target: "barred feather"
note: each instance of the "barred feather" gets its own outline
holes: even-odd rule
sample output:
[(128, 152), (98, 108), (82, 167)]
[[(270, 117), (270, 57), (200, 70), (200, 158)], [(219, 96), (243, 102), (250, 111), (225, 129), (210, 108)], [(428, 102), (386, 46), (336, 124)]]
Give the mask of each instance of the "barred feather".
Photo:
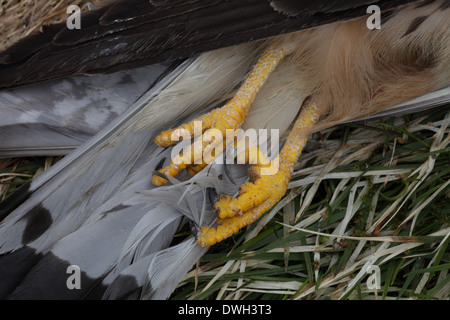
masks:
[[(172, 185), (156, 189), (150, 182), (150, 177), (161, 162), (170, 160), (172, 150), (155, 147), (152, 139), (165, 128), (177, 125), (222, 103), (229, 98), (250, 69), (262, 48), (279, 39), (275, 38), (212, 51), (185, 61), (111, 123), (0, 206), (0, 269), (0, 273), (8, 275), (8, 281), (0, 283), (0, 296), (14, 298), (167, 298), (185, 274), (205, 251), (195, 244), (193, 236), (174, 246), (169, 246), (174, 235), (182, 225), (190, 221), (195, 227), (215, 224), (207, 194), (209, 187), (220, 193), (234, 194), (247, 177), (245, 167), (233, 165), (225, 173), (223, 165), (212, 164), (194, 177), (181, 176), (171, 180)], [(441, 9), (442, 2), (432, 2), (422, 9), (433, 14), (433, 22), (410, 28), (417, 14), (412, 7), (400, 8), (395, 19), (388, 20), (380, 33), (366, 30), (363, 19), (332, 25), (288, 35), (300, 49), (278, 67), (258, 96), (247, 120), (247, 128), (276, 128), (287, 132), (304, 99), (313, 96), (320, 105), (323, 116), (317, 130), (374, 113), (449, 85), (449, 27), (448, 8)], [(67, 267), (73, 264), (79, 265), (82, 272), (82, 290), (66, 290)], [(448, 87), (427, 97), (441, 101), (448, 99)], [(412, 103), (419, 107), (426, 105), (429, 100), (423, 99)]]

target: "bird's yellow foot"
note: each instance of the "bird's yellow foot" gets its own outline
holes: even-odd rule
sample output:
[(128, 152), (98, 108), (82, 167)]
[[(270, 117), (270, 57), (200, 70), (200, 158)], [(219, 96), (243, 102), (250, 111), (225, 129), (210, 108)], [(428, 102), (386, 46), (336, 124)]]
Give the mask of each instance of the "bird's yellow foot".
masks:
[[(240, 188), (238, 197), (232, 198), (228, 195), (222, 195), (215, 204), (214, 208), (218, 215), (217, 228), (212, 228), (203, 225), (198, 235), (198, 243), (202, 246), (210, 246), (232, 235), (245, 226), (255, 221), (265, 212), (278, 202), (284, 196), (293, 171), (294, 166), (306, 143), (309, 134), (314, 125), (319, 120), (319, 113), (315, 103), (309, 103), (304, 106), (278, 157), (268, 163), (261, 152), (249, 152), (252, 154), (258, 154), (257, 163), (248, 170), (252, 181), (244, 184)], [(276, 173), (272, 172), (275, 167)]]
[[(210, 246), (235, 233), (241, 228), (253, 222), (280, 200), (285, 193), (295, 164), (305, 144), (312, 127), (318, 118), (318, 112), (315, 104), (311, 103), (302, 108), (300, 115), (278, 157), (269, 162), (256, 146), (248, 149), (245, 154), (247, 161), (255, 164), (250, 168), (249, 173), (252, 181), (241, 186), (238, 198), (233, 198), (223, 194), (214, 207), (219, 216), (216, 229), (203, 225), (198, 235), (198, 243), (202, 246)], [(159, 186), (168, 182), (163, 176), (176, 176), (181, 170), (185, 169), (193, 175), (203, 168), (222, 152), (227, 143), (235, 142), (233, 134), (241, 127), (258, 92), (276, 66), (292, 48), (280, 46), (266, 49), (234, 97), (222, 107), (217, 109), (177, 128), (166, 131), (155, 138), (155, 144), (164, 147), (168, 147), (185, 138), (198, 138), (181, 153), (174, 157), (170, 163), (153, 176), (152, 183)]]
[(241, 127), (252, 104), (258, 92), (276, 66), (282, 59), (287, 52), (282, 48), (267, 48), (257, 62), (249, 75), (233, 98), (222, 107), (214, 110), (192, 121), (177, 128), (163, 132), (155, 138), (155, 143), (160, 146), (165, 147), (170, 146), (179, 141), (181, 137), (186, 138), (198, 138), (181, 153), (174, 157), (169, 165), (157, 171), (160, 173), (153, 176), (152, 183), (159, 186), (168, 182), (163, 175), (174, 177), (183, 169), (187, 169), (189, 173), (194, 174), (200, 170), (213, 160), (215, 156), (222, 152), (225, 146), (225, 142), (231, 142), (230, 132), (234, 132)]

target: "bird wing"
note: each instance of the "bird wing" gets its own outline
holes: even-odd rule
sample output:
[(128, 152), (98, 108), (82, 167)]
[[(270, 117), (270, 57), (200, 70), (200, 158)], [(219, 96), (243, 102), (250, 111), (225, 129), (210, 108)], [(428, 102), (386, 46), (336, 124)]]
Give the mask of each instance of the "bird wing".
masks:
[[(211, 188), (218, 193), (234, 194), (247, 176), (240, 166), (231, 166), (231, 171), (225, 174), (222, 165), (212, 165), (192, 178), (171, 179), (172, 185), (156, 188), (151, 185), (150, 177), (161, 162), (170, 160), (172, 150), (159, 148), (153, 144), (153, 137), (166, 127), (174, 126), (210, 109), (227, 99), (248, 71), (258, 55), (258, 43), (251, 43), (204, 53), (183, 63), (102, 130), (51, 168), (0, 204), (0, 272), (8, 280), (0, 283), (0, 295), (15, 298), (84, 298), (95, 297), (118, 298), (167, 298), (184, 275), (206, 250), (198, 247), (191, 236), (171, 246), (174, 233), (189, 220), (195, 228), (213, 222), (207, 194)], [(68, 267), (76, 265), (81, 271), (81, 290), (69, 290), (67, 285), (69, 278)], [(261, 126), (279, 126), (292, 122), (292, 114), (287, 114), (284, 122), (257, 119)]]
[[(80, 29), (69, 29), (65, 22), (48, 26), (16, 43), (0, 55), (0, 88), (11, 87), (37, 82), (74, 74), (109, 73), (164, 61), (189, 57), (199, 53), (312, 27), (341, 20), (346, 20), (365, 15), (368, 1), (324, 1), (320, 2), (281, 0), (264, 1), (258, 0), (205, 0), (175, 1), (121, 0), (111, 2), (107, 5), (82, 15)], [(380, 0), (375, 2), (384, 11), (412, 1), (404, 0), (386, 1)]]
[(65, 155), (93, 136), (124, 111), (138, 99), (153, 87), (163, 75), (173, 69), (176, 63), (162, 63), (130, 70), (126, 70), (106, 75), (97, 75), (93, 76), (79, 75), (51, 80), (47, 82), (0, 91), (0, 158), (31, 156), (46, 156)]
[[(197, 59), (186, 61), (155, 86), (109, 125), (49, 169), (0, 204), (0, 273), (9, 279), (0, 285), (1, 296), (16, 298), (78, 298), (102, 296), (111, 285), (141, 269), (132, 267), (134, 263), (151, 262), (145, 275), (139, 274), (138, 284), (144, 282), (142, 297), (166, 298), (194, 263), (205, 251), (198, 248), (194, 241), (188, 239), (174, 247), (167, 247), (181, 224), (191, 221), (196, 226), (211, 223), (210, 208), (205, 201), (206, 187), (217, 188), (217, 192), (233, 192), (240, 185), (209, 176), (204, 172), (192, 181), (162, 188), (154, 188), (151, 183), (151, 175), (162, 159), (170, 160), (172, 151), (154, 146), (153, 139), (163, 127), (177, 124), (188, 116), (211, 108), (231, 94), (238, 81), (250, 67), (256, 55), (255, 44), (250, 44), (236, 49), (204, 54)], [(82, 273), (81, 290), (67, 290), (67, 268), (72, 265), (78, 265)], [(118, 285), (108, 291), (108, 297), (121, 297), (130, 294), (135, 284), (131, 284), (121, 293), (117, 291)], [(242, 183), (247, 176), (241, 167), (240, 177), (234, 176), (234, 181)], [(182, 247), (185, 255), (181, 256), (175, 253)], [(172, 270), (168, 279), (167, 268)], [(216, 71), (223, 76), (217, 79)], [(219, 172), (219, 168), (208, 172)]]
[(344, 123), (349, 123), (365, 121), (384, 118), (397, 116), (419, 112), (425, 111), (429, 112), (435, 109), (450, 104), (450, 86), (448, 86), (443, 88), (426, 94), (422, 96), (412, 100), (393, 106), (388, 109), (374, 114), (368, 117), (357, 119), (352, 120)]
[[(0, 157), (39, 155), (64, 155), (94, 134), (143, 94), (165, 68), (161, 64), (146, 66), (157, 61), (188, 57), (200, 52), (279, 34), (355, 17), (366, 14), (367, 1), (328, 1), (317, 3), (281, 0), (275, 1), (220, 1), (214, 0), (192, 1), (135, 1), (114, 1), (96, 10), (82, 14), (82, 29), (70, 31), (64, 23), (42, 27), (42, 30), (23, 39), (0, 54), (0, 87), (13, 87), (79, 73), (113, 73), (108, 76), (82, 77), (65, 77), (64, 80), (0, 91), (0, 142)], [(377, 1), (378, 5), (385, 11), (409, 1)], [(131, 69), (141, 65), (147, 65), (137, 69)]]
[[(209, 195), (212, 189), (218, 194), (235, 194), (247, 177), (246, 166), (227, 166), (213, 164), (192, 178), (180, 176), (180, 180), (171, 179), (172, 185), (156, 188), (150, 183), (152, 174), (162, 162), (170, 161), (173, 150), (156, 147), (152, 140), (164, 127), (177, 125), (216, 106), (231, 96), (235, 87), (251, 67), (258, 54), (258, 42), (201, 54), (198, 58), (187, 60), (166, 76), (116, 119), (48, 170), (29, 182), (0, 204), (0, 272), (7, 280), (0, 282), (0, 296), (21, 299), (140, 298), (165, 299), (169, 296), (192, 266), (207, 250), (197, 245), (192, 235), (176, 244), (171, 244), (175, 233), (182, 227), (191, 224), (194, 230), (214, 222)], [(256, 119), (249, 114), (248, 120), (257, 128), (288, 127), (292, 120), (291, 110), (275, 117), (272, 113), (255, 111)], [(69, 290), (67, 284), (70, 276), (67, 269), (76, 265), (81, 272), (81, 290)]]

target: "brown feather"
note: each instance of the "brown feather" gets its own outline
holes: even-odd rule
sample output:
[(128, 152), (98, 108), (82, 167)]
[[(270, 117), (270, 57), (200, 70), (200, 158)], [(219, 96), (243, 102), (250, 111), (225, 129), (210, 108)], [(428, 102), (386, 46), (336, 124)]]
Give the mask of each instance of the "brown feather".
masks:
[[(343, 23), (339, 22), (310, 30), (306, 30), (272, 40), (292, 43), (295, 47), (294, 52), (285, 59), (273, 75), (272, 84), (282, 77), (294, 74), (286, 71), (295, 68), (295, 85), (303, 92), (308, 92), (320, 107), (322, 119), (316, 126), (317, 131), (351, 119), (363, 117), (380, 111), (402, 102), (410, 100), (434, 90), (447, 86), (450, 82), (450, 13), (448, 8), (442, 9), (442, 1), (429, 4), (418, 9), (412, 4), (399, 10), (395, 17), (385, 22), (379, 30), (369, 30), (366, 25), (366, 17)], [(416, 26), (417, 17), (429, 17)], [(272, 86), (268, 82), (266, 85), (270, 91)], [(413, 24), (414, 30), (410, 31)]]

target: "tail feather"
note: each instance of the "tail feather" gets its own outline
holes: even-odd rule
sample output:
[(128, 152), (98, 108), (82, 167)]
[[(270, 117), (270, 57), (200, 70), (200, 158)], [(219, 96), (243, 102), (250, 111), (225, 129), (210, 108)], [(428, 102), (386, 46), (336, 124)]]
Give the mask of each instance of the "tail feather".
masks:
[(85, 76), (76, 76), (8, 90), (0, 91), (0, 112), (2, 116), (0, 120), (0, 158), (24, 156), (57, 155), (65, 155), (96, 134), (115, 118), (121, 114), (155, 84), (161, 76), (172, 68), (173, 63), (154, 65), (107, 75)]
[[(103, 295), (108, 286), (128, 267), (152, 255), (157, 268), (148, 268), (150, 283), (142, 288), (142, 295), (153, 297), (168, 297), (178, 282), (163, 278), (168, 276), (163, 265), (170, 267), (180, 280), (202, 253), (191, 240), (187, 240), (191, 247), (184, 258), (178, 254), (168, 255), (164, 254), (180, 224), (193, 219), (193, 224), (198, 226), (207, 222), (212, 224), (213, 218), (205, 218), (206, 187), (211, 186), (212, 177), (204, 177), (205, 181), (200, 184), (201, 175), (194, 178), (197, 187), (188, 182), (161, 188), (153, 187), (149, 179), (161, 159), (170, 159), (171, 150), (157, 147), (152, 143), (152, 138), (166, 126), (174, 126), (190, 114), (207, 110), (232, 92), (237, 83), (247, 72), (256, 54), (249, 56), (249, 52), (254, 51), (252, 45), (232, 50), (223, 50), (216, 54), (208, 54), (196, 60), (186, 62), (164, 78), (159, 84), (130, 107), (107, 127), (31, 182), (24, 197), (16, 195), (14, 205), (0, 202), (0, 210), (8, 211), (0, 225), (0, 248), (1, 260), (13, 264), (11, 259), (20, 263), (19, 252), (29, 251), (33, 259), (14, 275), (14, 281), (1, 290), (13, 299), (36, 298), (97, 298)], [(81, 272), (81, 290), (69, 290), (66, 283), (69, 276), (66, 269), (71, 265), (79, 265)], [(164, 288), (164, 293), (149, 293), (159, 282)], [(215, 76), (215, 72), (222, 64), (225, 71), (220, 79)], [(221, 97), (217, 97), (218, 88), (226, 88)], [(215, 172), (219, 169), (211, 168), (203, 174)], [(197, 86), (199, 90), (190, 91), (186, 88)], [(239, 187), (229, 182), (224, 182), (226, 186)], [(215, 177), (215, 185), (223, 189)], [(245, 171), (240, 174), (245, 180)], [(187, 255), (191, 250), (195, 255)]]
[[(230, 165), (225, 172), (224, 166), (214, 162), (192, 178), (184, 176), (171, 179), (172, 185), (157, 188), (151, 185), (150, 178), (161, 161), (170, 162), (173, 150), (156, 147), (152, 139), (165, 128), (175, 126), (211, 109), (230, 97), (257, 58), (261, 43), (250, 43), (244, 45), (202, 54), (198, 58), (185, 61), (111, 123), (47, 171), (35, 179), (11, 201), (0, 204), (0, 213), (5, 217), (0, 223), (0, 268), (8, 268), (16, 262), (22, 265), (15, 273), (8, 269), (13, 278), (5, 284), (0, 283), (0, 292), (5, 292), (11, 298), (141, 298), (164, 299), (170, 295), (186, 273), (206, 250), (196, 245), (193, 236), (176, 245), (170, 245), (175, 233), (189, 220), (195, 228), (215, 223), (208, 197), (208, 191), (212, 188), (218, 194), (236, 194), (240, 185), (247, 179), (246, 167)], [(276, 97), (290, 77), (286, 78), (260, 96), (247, 120), (255, 128), (280, 128), (285, 131), (294, 119), (293, 115), (309, 92), (286, 92), (287, 99)], [(81, 290), (69, 290), (67, 268), (71, 265), (78, 265), (81, 271)], [(419, 107), (447, 100), (449, 88), (409, 104)], [(281, 101), (283, 116), (274, 117), (267, 107)]]

